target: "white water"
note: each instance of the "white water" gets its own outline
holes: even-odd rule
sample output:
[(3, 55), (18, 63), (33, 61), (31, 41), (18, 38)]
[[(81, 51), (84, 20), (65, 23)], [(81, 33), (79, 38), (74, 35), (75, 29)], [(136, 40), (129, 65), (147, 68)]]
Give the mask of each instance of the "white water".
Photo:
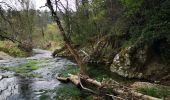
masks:
[(31, 78), (23, 77), (23, 75), (16, 75), (16, 73), (0, 69), (0, 75), (3, 76), (7, 77), (0, 80), (0, 100), (40, 100), (40, 99), (44, 94), (48, 96), (49, 97), (48, 100), (53, 100), (56, 95), (55, 92), (49, 91), (55, 89), (55, 88), (60, 86), (61, 83), (57, 80), (55, 79), (55, 75), (65, 66), (69, 64), (70, 65), (75, 65), (75, 64), (68, 60), (63, 58), (55, 58), (55, 59), (51, 57), (51, 52), (44, 50), (39, 49), (35, 49), (33, 50), (34, 54), (32, 57), (24, 58), (18, 58), (10, 60), (0, 60), (0, 67), (17, 67), (23, 64), (29, 63), (28, 62), (28, 61), (33, 59), (36, 60), (42, 60), (43, 62), (39, 64), (35, 65), (37, 66), (41, 66), (42, 67), (38, 69), (24, 74), (31, 74), (40, 77)]

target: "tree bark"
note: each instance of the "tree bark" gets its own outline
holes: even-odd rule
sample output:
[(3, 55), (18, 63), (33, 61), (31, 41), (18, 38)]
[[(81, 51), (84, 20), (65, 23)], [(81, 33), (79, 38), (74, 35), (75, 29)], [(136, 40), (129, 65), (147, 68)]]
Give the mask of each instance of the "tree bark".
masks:
[[(70, 81), (77, 86), (79, 86), (79, 84), (82, 88), (83, 89), (84, 89), (92, 93), (96, 94), (97, 92), (87, 88), (81, 86), (81, 80), (80, 82), (79, 76), (81, 79), (82, 80), (86, 80), (84, 81), (88, 84), (89, 83), (94, 86), (97, 86), (97, 88), (101, 88), (102, 87), (102, 83), (90, 78), (83, 77), (82, 78), (80, 74), (80, 76), (76, 75), (69, 74), (69, 77), (60, 77), (60, 76), (56, 78), (60, 81), (67, 82), (69, 82)], [(135, 97), (137, 97), (141, 99), (142, 100), (161, 100), (161, 99), (147, 95), (145, 95), (141, 93), (139, 93), (129, 89), (128, 91), (124, 91), (120, 88), (121, 89), (115, 89), (113, 88), (113, 94), (112, 94), (105, 94), (107, 95), (114, 98), (113, 100), (115, 99), (118, 100), (123, 100), (125, 99), (121, 98), (121, 95), (123, 95), (128, 96), (127, 93), (131, 94), (132, 98)], [(120, 95), (120, 97), (118, 96), (117, 96), (112, 95), (114, 94), (119, 95)]]
[(55, 12), (51, 2), (51, 0), (47, 0), (47, 3), (46, 3), (51, 12), (52, 16), (53, 17), (55, 22), (56, 22), (58, 27), (60, 31), (61, 36), (62, 34), (63, 40), (67, 48), (73, 56), (75, 59), (77, 63), (80, 68), (80, 72), (81, 74), (85, 74), (85, 68), (81, 59), (79, 55), (76, 50), (75, 50), (71, 44), (69, 39), (67, 38), (66, 33), (64, 30), (63, 25), (62, 27), (61, 22), (58, 16), (57, 15), (57, 9), (56, 11), (56, 12)]

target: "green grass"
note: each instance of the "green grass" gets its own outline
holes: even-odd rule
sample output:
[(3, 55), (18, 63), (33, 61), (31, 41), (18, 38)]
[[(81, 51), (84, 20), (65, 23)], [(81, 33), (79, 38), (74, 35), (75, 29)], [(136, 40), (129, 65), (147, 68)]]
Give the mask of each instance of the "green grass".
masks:
[[(102, 81), (104, 79), (110, 79), (111, 77), (110, 71), (107, 70), (102, 67), (106, 67), (104, 66), (98, 66), (92, 65), (88, 65), (87, 67), (86, 65), (87, 72), (86, 70), (87, 75), (88, 75), (92, 78), (96, 79), (98, 81)], [(76, 75), (80, 72), (80, 68), (77, 66), (71, 65), (67, 65), (64, 69), (59, 72), (61, 76), (66, 77), (68, 77), (68, 74), (72, 74)]]
[(137, 91), (143, 94), (155, 97), (159, 98), (163, 98), (169, 96), (170, 95), (170, 91), (166, 88), (165, 88), (152, 87), (148, 88), (138, 88)]
[[(82, 100), (83, 97), (83, 100), (92, 100), (92, 96), (90, 94), (86, 94), (85, 91), (83, 92), (80, 90), (75, 86), (71, 84), (72, 85), (68, 84), (70, 85), (66, 84), (68, 85), (61, 87), (58, 89), (57, 88), (57, 93), (58, 95), (56, 99), (57, 100), (64, 100), (62, 99), (69, 100), (67, 99), (74, 100)], [(88, 72), (87, 74), (91, 76), (89, 77), (91, 77), (99, 81), (101, 81), (104, 77), (105, 79), (109, 78), (109, 76), (103, 73), (107, 72), (101, 68), (103, 67), (97, 67), (87, 66), (87, 72)], [(66, 77), (68, 77), (68, 74), (74, 74), (74, 75), (78, 74), (80, 70), (79, 67), (72, 65), (67, 65), (64, 69), (59, 72), (61, 76)], [(111, 92), (109, 91), (111, 91), (110, 87), (107, 91)]]
[(40, 100), (49, 100), (49, 97), (50, 99), (49, 93), (57, 94), (56, 95), (53, 99), (54, 100), (92, 100), (90, 96), (85, 94), (78, 88), (74, 85), (70, 83), (71, 84), (63, 84), (58, 86), (60, 87), (57, 87), (51, 90), (44, 90), (34, 91), (37, 92), (42, 92), (38, 95), (42, 95), (40, 96)]
[(10, 56), (19, 57), (25, 57), (30, 55), (30, 54), (23, 51), (18, 48), (17, 44), (15, 44), (9, 41), (0, 41), (0, 51), (2, 51), (10, 55)]
[(109, 74), (110, 72), (104, 68), (106, 66), (100, 66), (92, 65), (88, 65), (87, 70), (87, 74), (92, 78), (96, 79), (98, 81), (102, 81), (104, 77), (104, 79), (109, 79), (110, 78)]
[[(102, 81), (103, 78), (108, 79), (111, 77), (107, 74), (105, 73), (108, 73), (106, 70), (101, 67), (95, 67), (88, 65), (90, 66), (87, 66), (86, 70), (87, 68), (87, 73), (90, 77), (94, 78), (99, 81)], [(80, 69), (78, 66), (71, 65), (67, 65), (64, 69), (59, 72), (61, 76), (66, 77), (68, 77), (68, 74), (72, 74), (77, 75), (79, 73)]]
[(66, 99), (66, 100), (71, 98), (75, 98), (75, 100), (77, 100), (78, 99), (80, 95), (80, 91), (76, 86), (72, 85), (66, 85), (68, 86), (63, 86), (57, 89), (56, 91), (57, 97), (56, 95), (56, 100), (61, 100)]
[(80, 70), (79, 67), (71, 65), (67, 65), (64, 69), (59, 72), (61, 76), (66, 77), (68, 77), (68, 74), (72, 74), (77, 75), (75, 74), (79, 73)]
[(48, 100), (50, 97), (47, 95), (41, 95), (40, 98), (40, 100)]
[(70, 84), (65, 84), (67, 85), (62, 85), (62, 86), (56, 89), (56, 94), (58, 95), (54, 98), (57, 100), (92, 100), (91, 96), (88, 94), (87, 94), (75, 86), (76, 85)]

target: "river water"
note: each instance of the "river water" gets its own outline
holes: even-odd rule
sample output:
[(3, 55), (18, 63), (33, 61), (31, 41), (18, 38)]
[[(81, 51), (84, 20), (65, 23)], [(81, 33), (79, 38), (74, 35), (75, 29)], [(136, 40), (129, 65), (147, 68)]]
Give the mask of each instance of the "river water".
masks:
[(51, 52), (44, 50), (38, 49), (34, 49), (33, 51), (34, 55), (30, 57), (26, 58), (18, 58), (7, 60), (0, 60), (0, 67), (1, 67), (6, 68), (11, 67), (9, 68), (16, 67), (26, 64), (31, 60), (42, 60), (40, 61), (42, 62), (35, 65), (40, 67), (39, 68), (35, 70), (30, 70), (29, 72), (25, 73), (25, 75), (30, 74), (33, 76), (39, 76), (37, 77), (28, 78), (23, 75), (17, 74), (16, 72), (7, 70), (2, 70), (2, 68), (0, 70), (0, 76), (3, 76), (3, 78), (0, 78), (0, 100), (40, 100), (44, 97), (42, 97), (44, 94), (49, 97), (48, 100), (53, 100), (57, 95), (55, 92), (51, 91), (46, 92), (48, 91), (46, 90), (51, 90), (62, 85), (56, 78), (55, 80), (55, 75), (57, 75), (63, 68), (64, 67), (68, 65), (76, 65), (70, 61), (70, 60), (58, 57), (56, 58), (52, 58), (51, 56)]

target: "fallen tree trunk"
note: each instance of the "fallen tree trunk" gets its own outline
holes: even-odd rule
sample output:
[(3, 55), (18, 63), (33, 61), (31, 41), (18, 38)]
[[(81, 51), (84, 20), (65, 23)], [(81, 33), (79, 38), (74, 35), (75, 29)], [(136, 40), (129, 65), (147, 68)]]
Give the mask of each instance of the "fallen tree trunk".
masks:
[(88, 78), (83, 79), (82, 76), (75, 75), (69, 74), (68, 73), (69, 77), (65, 78), (66, 77), (60, 77), (60, 76), (56, 78), (60, 81), (67, 82), (71, 81), (73, 83), (78, 86), (80, 84), (79, 77), (83, 80), (85, 80), (87, 82), (99, 87), (101, 86), (101, 83), (95, 80)]
[[(102, 83), (90, 78), (82, 76), (83, 75), (75, 75), (69, 74), (69, 78), (68, 76), (67, 78), (58, 76), (57, 79), (60, 81), (64, 82), (68, 82), (70, 81), (77, 86), (81, 86), (81, 88), (90, 92), (91, 93), (96, 94), (99, 93), (83, 86), (81, 82), (81, 80), (84, 80), (88, 85), (89, 83), (98, 87), (98, 88), (104, 88), (104, 85)], [(125, 100), (120, 96), (119, 98), (119, 95), (123, 95), (127, 97), (129, 95), (132, 97), (136, 97), (141, 99), (144, 100), (161, 100), (161, 99), (146, 95), (136, 92), (130, 89), (129, 88), (127, 92), (127, 89), (125, 92), (124, 90), (120, 88), (121, 89), (114, 89), (113, 87), (113, 94), (105, 94), (103, 95), (111, 97), (115, 100), (115, 99), (118, 100)], [(99, 89), (101, 90), (103, 89)], [(114, 94), (116, 95), (113, 95)]]

